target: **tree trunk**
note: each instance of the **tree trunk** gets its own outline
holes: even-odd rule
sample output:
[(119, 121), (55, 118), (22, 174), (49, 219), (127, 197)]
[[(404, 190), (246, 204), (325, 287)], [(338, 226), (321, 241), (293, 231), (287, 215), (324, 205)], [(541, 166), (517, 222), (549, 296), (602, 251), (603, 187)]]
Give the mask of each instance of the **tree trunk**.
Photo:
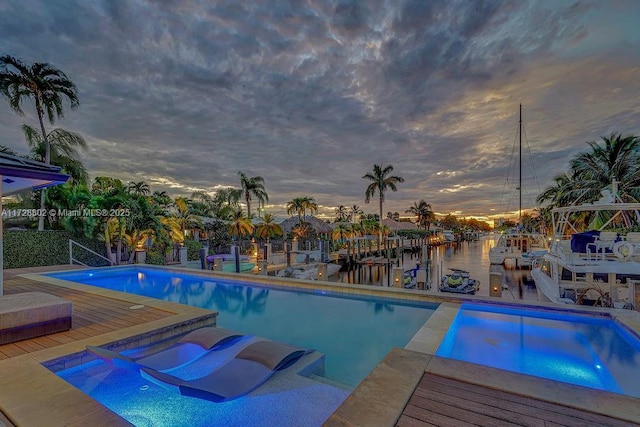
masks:
[(108, 228), (108, 226), (106, 227), (104, 237), (105, 235), (105, 240), (106, 254), (109, 260), (114, 264), (116, 264), (115, 262), (114, 255), (111, 249), (111, 243)]
[(379, 254), (381, 257), (382, 253), (382, 233), (383, 221), (382, 217), (383, 209), (383, 198), (382, 194), (380, 194), (379, 201), (379, 207), (380, 211), (379, 222), (378, 243), (378, 248)]
[[(45, 145), (45, 163), (50, 165), (50, 147), (43, 121), (43, 114), (40, 102), (37, 99), (37, 109), (39, 121), (43, 138)], [(46, 205), (46, 188), (41, 189), (41, 196), (40, 205), (41, 213), (45, 211)], [(44, 231), (44, 226), (45, 216), (40, 214), (38, 221), (38, 231)]]

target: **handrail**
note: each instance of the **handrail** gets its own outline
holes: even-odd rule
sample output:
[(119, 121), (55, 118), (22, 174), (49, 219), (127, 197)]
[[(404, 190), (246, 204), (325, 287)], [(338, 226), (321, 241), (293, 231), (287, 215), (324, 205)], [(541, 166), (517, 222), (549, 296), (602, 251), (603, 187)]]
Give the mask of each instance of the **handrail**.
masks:
[(74, 265), (74, 261), (81, 265), (86, 266), (88, 265), (78, 260), (73, 258), (73, 246), (74, 244), (80, 247), (94, 255), (108, 262), (110, 266), (113, 266), (113, 261), (106, 257), (105, 257), (98, 253), (77, 242), (76, 242), (69, 238), (69, 263)]

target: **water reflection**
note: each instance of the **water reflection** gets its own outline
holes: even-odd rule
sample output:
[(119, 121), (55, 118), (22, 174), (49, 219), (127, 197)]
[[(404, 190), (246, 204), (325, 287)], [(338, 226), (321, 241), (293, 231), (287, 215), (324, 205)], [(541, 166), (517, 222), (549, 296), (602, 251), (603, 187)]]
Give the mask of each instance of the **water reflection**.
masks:
[[(489, 259), (489, 249), (494, 246), (499, 235), (485, 235), (479, 241), (454, 243), (429, 248), (429, 257), (431, 265), (432, 282), (437, 283), (442, 275), (448, 273), (450, 268), (462, 269), (470, 272), (472, 278), (481, 280), (481, 287), (477, 294), (481, 296), (489, 296), (489, 272), (498, 272), (502, 275), (503, 298), (512, 299), (536, 300), (537, 296), (534, 283), (529, 270), (506, 269), (501, 265), (491, 265)], [(375, 267), (364, 266), (349, 272), (341, 272), (338, 281), (345, 283), (355, 283), (386, 286), (390, 273), (383, 267)], [(404, 270), (415, 268), (416, 264), (420, 262), (422, 254), (418, 253), (414, 254), (404, 253), (401, 259), (401, 265)]]

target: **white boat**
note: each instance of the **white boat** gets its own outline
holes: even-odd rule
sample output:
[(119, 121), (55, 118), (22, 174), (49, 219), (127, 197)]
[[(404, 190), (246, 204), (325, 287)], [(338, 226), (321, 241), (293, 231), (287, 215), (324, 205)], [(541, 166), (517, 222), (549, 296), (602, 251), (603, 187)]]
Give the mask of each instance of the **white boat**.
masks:
[(469, 272), (463, 270), (451, 268), (452, 273), (444, 275), (441, 279), (441, 282), (438, 289), (443, 292), (457, 293), (474, 295), (478, 290), (480, 286), (480, 281), (475, 279), (470, 278)]
[[(318, 276), (319, 272), (319, 264), (310, 264), (306, 265), (293, 267), (288, 267), (277, 272), (276, 276), (281, 277), (293, 278), (305, 280), (327, 280)], [(330, 263), (323, 263), (326, 267), (326, 279), (338, 273), (341, 268), (340, 264)]]
[(446, 242), (454, 242), (456, 239), (454, 232), (451, 230), (443, 230), (442, 233), (444, 237)]
[(547, 252), (548, 246), (544, 235), (537, 233), (523, 233), (515, 231), (504, 232), (499, 238), (495, 246), (489, 249), (489, 256), (491, 264), (506, 264), (504, 265), (518, 268), (523, 267), (531, 267), (533, 260)]
[[(624, 230), (620, 233), (602, 231), (611, 226), (613, 221), (623, 215), (640, 224), (640, 203), (622, 203), (615, 200), (613, 202), (585, 204), (552, 209), (552, 216), (554, 227), (554, 236), (548, 252), (535, 262), (531, 274), (535, 282), (539, 300), (563, 304), (580, 304), (599, 305), (620, 308), (638, 308), (640, 297), (640, 234)], [(576, 220), (583, 220), (584, 214), (605, 213), (610, 219), (596, 230), (580, 233), (576, 231), (581, 229)], [(617, 193), (615, 184), (613, 194)]]

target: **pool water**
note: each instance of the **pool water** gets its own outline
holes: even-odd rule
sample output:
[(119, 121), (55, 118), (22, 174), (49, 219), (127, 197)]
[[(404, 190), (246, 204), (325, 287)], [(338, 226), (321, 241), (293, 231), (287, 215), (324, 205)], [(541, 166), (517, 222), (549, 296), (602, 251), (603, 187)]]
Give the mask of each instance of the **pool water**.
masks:
[(436, 355), (506, 370), (636, 397), (640, 397), (640, 340), (610, 318), (574, 315), (567, 313), (518, 309), (476, 304), (463, 304), (459, 312), (438, 349)]
[(53, 273), (50, 277), (131, 293), (218, 311), (217, 326), (269, 339), (316, 350), (325, 354), (325, 377), (352, 389), (368, 375), (392, 348), (405, 346), (436, 309), (438, 304), (411, 304), (406, 301), (345, 296), (326, 292), (299, 291), (269, 288), (240, 282), (174, 272), (140, 268), (126, 268), (75, 272)]

